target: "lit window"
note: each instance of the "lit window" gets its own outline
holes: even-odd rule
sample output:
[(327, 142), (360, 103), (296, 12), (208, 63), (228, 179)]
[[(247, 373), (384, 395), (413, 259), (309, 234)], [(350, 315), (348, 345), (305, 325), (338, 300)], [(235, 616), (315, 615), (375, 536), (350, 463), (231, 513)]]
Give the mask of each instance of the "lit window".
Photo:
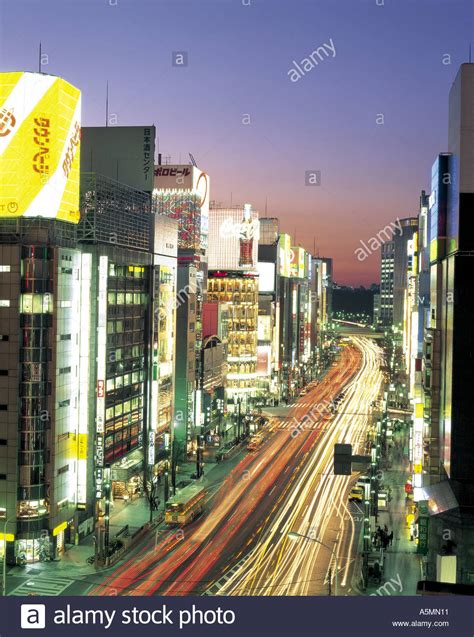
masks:
[(11, 266), (9, 265), (0, 265), (0, 272), (10, 272), (11, 270)]
[(10, 300), (8, 299), (0, 299), (0, 307), (10, 307)]

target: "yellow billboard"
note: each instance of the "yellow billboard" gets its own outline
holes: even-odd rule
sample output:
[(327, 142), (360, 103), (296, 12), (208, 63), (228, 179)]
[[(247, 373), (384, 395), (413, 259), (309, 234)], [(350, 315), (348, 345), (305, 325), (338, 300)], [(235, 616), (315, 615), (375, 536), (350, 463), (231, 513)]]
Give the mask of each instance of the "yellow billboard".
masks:
[(79, 207), (80, 146), (81, 126), (81, 94), (79, 90), (61, 78), (39, 73), (12, 72), (0, 74), (0, 218), (43, 217), (78, 223), (80, 218)]
[(291, 253), (291, 237), (287, 234), (282, 233), (279, 237), (279, 254), (278, 258), (279, 266), (279, 275), (285, 277), (290, 277), (291, 275), (290, 269)]
[(298, 278), (304, 278), (306, 274), (306, 252), (303, 248), (299, 247), (292, 247), (290, 255), (290, 276)]

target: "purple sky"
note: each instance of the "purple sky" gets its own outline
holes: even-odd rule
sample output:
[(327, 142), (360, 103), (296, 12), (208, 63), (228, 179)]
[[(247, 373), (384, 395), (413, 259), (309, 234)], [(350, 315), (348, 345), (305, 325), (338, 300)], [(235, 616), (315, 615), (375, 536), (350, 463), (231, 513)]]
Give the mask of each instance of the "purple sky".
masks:
[[(110, 84), (110, 110), (119, 125), (156, 124), (161, 152), (176, 162), (186, 162), (190, 151), (211, 177), (211, 198), (227, 204), (250, 202), (263, 213), (267, 196), (269, 215), (280, 217), (282, 230), (296, 235), (298, 243), (312, 250), (314, 236), (321, 255), (334, 257), (335, 279), (343, 284), (368, 284), (379, 279), (377, 254), (360, 263), (353, 252), (392, 220), (416, 214), (420, 189), (429, 190), (430, 167), (437, 153), (446, 150), (448, 93), (460, 63), (468, 61), (469, 41), (474, 40), (471, 0), (383, 0), (339, 0), (13, 0), (0, 0), (0, 70), (36, 70), (39, 39), (49, 62), (43, 70), (63, 77), (83, 90), (83, 125), (103, 125), (106, 81)], [(335, 49), (296, 82), (291, 82), (287, 71), (325, 43)], [(189, 64), (185, 69), (171, 66), (173, 51), (187, 51)], [(321, 186), (305, 186), (305, 171), (321, 171)], [(384, 124), (376, 125), (377, 114), (383, 114)]]

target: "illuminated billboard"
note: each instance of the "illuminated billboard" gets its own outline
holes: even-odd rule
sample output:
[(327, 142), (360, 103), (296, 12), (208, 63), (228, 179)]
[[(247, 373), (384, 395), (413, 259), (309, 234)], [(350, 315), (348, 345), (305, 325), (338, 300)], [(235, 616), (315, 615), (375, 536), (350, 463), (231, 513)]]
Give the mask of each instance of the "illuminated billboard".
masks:
[(278, 267), (279, 275), (285, 277), (290, 277), (291, 244), (291, 239), (290, 235), (281, 233), (279, 237), (278, 260)]
[(202, 235), (208, 235), (209, 196), (210, 192), (210, 178), (204, 171), (193, 165), (183, 165), (168, 164), (154, 166), (154, 195), (157, 191), (166, 191), (171, 195), (176, 194), (176, 191), (187, 191), (193, 194), (197, 195), (197, 204), (200, 209), (200, 231)]
[(259, 277), (259, 292), (275, 292), (275, 264), (270, 262), (264, 262), (258, 261), (257, 266)]
[(257, 345), (257, 376), (270, 376), (271, 372), (271, 345)]
[(258, 315), (258, 341), (272, 341), (272, 320), (270, 315)]
[(61, 78), (45, 74), (12, 72), (0, 74), (0, 217), (6, 218), (27, 217), (43, 217), (75, 223), (79, 223), (79, 181), (81, 125), (81, 94), (79, 90)]
[(304, 278), (306, 270), (306, 252), (303, 248), (299, 247), (292, 247), (290, 255), (290, 276), (297, 278)]
[(259, 224), (258, 213), (252, 210), (250, 204), (245, 204), (243, 208), (213, 209), (209, 210), (209, 235), (208, 264), (209, 270), (256, 271), (258, 260)]

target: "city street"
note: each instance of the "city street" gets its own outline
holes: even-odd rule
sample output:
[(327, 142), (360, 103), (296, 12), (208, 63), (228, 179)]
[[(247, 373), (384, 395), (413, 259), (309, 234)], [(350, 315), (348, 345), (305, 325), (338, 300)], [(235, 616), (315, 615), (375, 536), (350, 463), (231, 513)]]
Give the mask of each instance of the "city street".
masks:
[[(328, 542), (339, 538), (338, 551), (341, 561), (341, 584), (346, 586), (350, 580), (350, 565), (357, 547), (358, 522), (353, 520), (345, 501), (349, 479), (331, 475), (333, 444), (339, 441), (348, 441), (361, 448), (364, 439), (370, 404), (376, 397), (380, 381), (379, 349), (367, 339), (356, 338), (353, 345), (346, 346), (323, 380), (307, 394), (298, 400), (284, 419), (273, 418), (266, 427), (264, 444), (257, 453), (242, 452), (237, 465), (224, 481), (209, 484), (206, 511), (200, 518), (182, 529), (161, 527), (157, 533), (139, 546), (105, 578), (88, 591), (93, 595), (199, 594), (207, 591), (234, 594), (325, 594), (324, 580), (331, 561), (331, 555), (319, 554), (319, 546), (288, 544), (285, 534), (291, 529), (310, 531), (316, 524), (318, 537)], [(346, 395), (335, 418), (329, 411), (329, 405), (345, 386)], [(342, 562), (345, 555), (352, 557)]]
[(307, 451), (290, 490), (286, 490), (277, 509), (267, 516), (259, 534), (257, 543), (244, 562), (218, 590), (217, 594), (242, 595), (327, 595), (329, 579), (334, 590), (336, 562), (330, 550), (311, 540), (292, 541), (287, 536), (291, 530), (318, 540), (334, 550), (338, 565), (341, 593), (351, 591), (351, 576), (360, 534), (361, 511), (357, 505), (347, 503), (347, 491), (352, 478), (333, 475), (333, 447), (336, 442), (344, 442), (353, 444), (353, 453), (363, 454), (366, 428), (370, 414), (370, 405), (377, 398), (382, 378), (379, 368), (380, 351), (376, 344), (367, 339), (357, 338), (353, 341), (362, 353), (361, 366), (354, 378), (346, 385), (346, 395), (336, 416), (328, 421), (315, 442)]
[[(139, 2), (66, 3), (59, 0), (8, 3), (0, 0), (3, 57), (0, 72), (0, 547), (4, 634), (30, 628), (81, 634), (104, 629), (122, 635), (151, 632), (250, 635), (368, 634), (461, 634), (462, 597), (474, 596), (474, 429), (471, 422), (474, 344), (471, 290), (474, 277), (474, 62), (472, 58), (473, 1), (401, 2), (339, 0), (307, 2)], [(400, 41), (412, 55), (400, 55)]]

